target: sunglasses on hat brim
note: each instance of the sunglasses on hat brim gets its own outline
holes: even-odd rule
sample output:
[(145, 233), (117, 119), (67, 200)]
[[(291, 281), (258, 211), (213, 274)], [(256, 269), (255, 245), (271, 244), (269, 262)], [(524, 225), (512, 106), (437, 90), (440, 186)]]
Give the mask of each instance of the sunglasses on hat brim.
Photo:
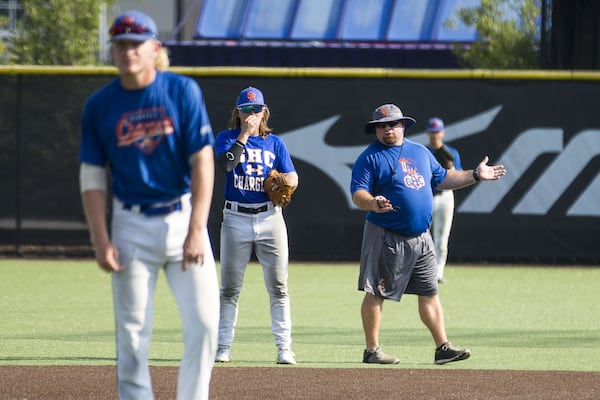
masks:
[(152, 36), (155, 36), (153, 32), (149, 28), (144, 25), (138, 23), (127, 21), (122, 21), (117, 23), (111, 27), (109, 33), (111, 37), (112, 37), (124, 34), (148, 34)]

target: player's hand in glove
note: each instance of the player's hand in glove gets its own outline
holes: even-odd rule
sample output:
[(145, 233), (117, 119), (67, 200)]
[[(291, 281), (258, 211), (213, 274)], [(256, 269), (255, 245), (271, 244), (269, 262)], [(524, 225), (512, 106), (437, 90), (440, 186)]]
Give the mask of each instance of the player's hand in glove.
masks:
[(452, 153), (445, 147), (447, 146), (442, 146), (434, 152), (434, 156), (439, 163), (446, 169), (450, 169), (454, 167), (454, 157)]
[(269, 173), (268, 177), (264, 181), (264, 190), (269, 198), (276, 206), (285, 207), (290, 204), (293, 192), (295, 191), (297, 186), (291, 184), (288, 174), (281, 173), (273, 168)]

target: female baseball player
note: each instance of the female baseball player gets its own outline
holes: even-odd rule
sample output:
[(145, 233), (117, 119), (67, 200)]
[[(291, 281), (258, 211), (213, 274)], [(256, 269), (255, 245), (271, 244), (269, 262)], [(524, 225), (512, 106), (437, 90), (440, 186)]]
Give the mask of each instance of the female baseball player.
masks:
[(272, 330), (278, 350), (277, 364), (296, 364), (291, 347), (291, 332), (292, 326), (287, 282), (288, 278), (288, 243), (287, 230), (281, 207), (274, 205), (265, 194), (263, 183), (272, 168), (287, 175), (288, 184), (298, 186), (298, 177), (288, 151), (282, 140), (273, 134), (267, 124), (270, 114), (261, 91), (250, 86), (240, 93), (230, 121), (230, 129), (221, 132), (217, 135), (215, 147), (218, 163), (226, 173), (224, 196), (225, 200), (220, 240), (221, 287), (220, 292), (221, 303), (218, 345), (216, 362), (229, 362), (231, 358), (231, 348), (238, 311), (238, 302), (245, 271), (253, 250), (262, 266), (265, 282), (270, 299)]
[[(116, 326), (117, 378), (119, 398), (133, 400), (153, 399), (148, 360), (152, 329), (154, 292), (159, 272), (163, 270), (176, 301), (182, 319), (184, 350), (178, 377), (177, 400), (208, 399), (211, 374), (217, 347), (219, 301), (216, 267), (206, 227), (212, 195), (214, 178), (213, 135), (201, 90), (195, 81), (172, 73), (158, 70), (156, 66), (168, 64), (159, 41), (156, 24), (149, 16), (137, 11), (130, 11), (118, 16), (110, 29), (112, 56), (120, 75), (88, 98), (83, 111), (80, 153), (80, 181), (83, 203), (98, 263), (102, 269), (112, 273), (112, 285)], [(105, 218), (106, 166), (110, 167), (113, 199), (112, 234), (109, 239)]]

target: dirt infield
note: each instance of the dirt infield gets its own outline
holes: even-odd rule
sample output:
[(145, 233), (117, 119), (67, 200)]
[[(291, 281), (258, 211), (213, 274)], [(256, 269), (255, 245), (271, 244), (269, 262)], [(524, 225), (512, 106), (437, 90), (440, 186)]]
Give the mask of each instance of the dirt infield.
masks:
[[(270, 368), (215, 367), (211, 387), (211, 399), (216, 400), (245, 399), (249, 400), (292, 399), (342, 399), (349, 400), (371, 398), (380, 400), (391, 399), (449, 399), (472, 400), (476, 399), (497, 400), (518, 399), (537, 400), (600, 399), (600, 372), (493, 371), (483, 370), (422, 369), (416, 370), (373, 367), (357, 369), (315, 369), (282, 366)], [(0, 399), (5, 400), (93, 400), (116, 399), (115, 368), (108, 366), (56, 366), (40, 367), (18, 366), (0, 366)], [(151, 367), (156, 400), (175, 399), (176, 367)]]

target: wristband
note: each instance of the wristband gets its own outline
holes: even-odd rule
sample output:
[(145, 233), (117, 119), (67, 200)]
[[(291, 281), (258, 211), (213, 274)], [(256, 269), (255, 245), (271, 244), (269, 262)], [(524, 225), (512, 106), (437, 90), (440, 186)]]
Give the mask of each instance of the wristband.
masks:
[(473, 168), (472, 176), (475, 181), (475, 182), (479, 182), (481, 179), (478, 172), (476, 168), (474, 170)]
[(80, 163), (80, 173), (79, 177), (80, 183), (80, 192), (82, 193), (86, 191), (93, 190), (97, 190), (106, 191), (107, 183), (106, 168), (87, 163)]
[(225, 159), (230, 162), (235, 162), (237, 159), (239, 163), (239, 158), (243, 152), (245, 148), (244, 144), (238, 140), (236, 140), (229, 150), (224, 154)]

